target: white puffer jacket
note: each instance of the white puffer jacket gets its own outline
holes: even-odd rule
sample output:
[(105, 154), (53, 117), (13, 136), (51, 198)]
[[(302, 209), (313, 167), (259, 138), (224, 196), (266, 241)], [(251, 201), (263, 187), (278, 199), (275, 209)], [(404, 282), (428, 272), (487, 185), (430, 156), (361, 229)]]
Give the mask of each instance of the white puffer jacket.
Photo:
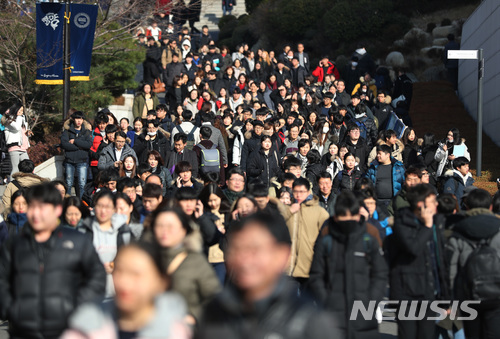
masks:
[[(10, 124), (5, 126), (5, 133), (6, 141), (7, 145), (15, 144), (18, 146), (22, 146), (23, 134), (22, 130), (23, 124), (27, 132), (29, 128), (25, 115), (20, 115), (22, 116), (17, 116), (16, 120), (12, 121)], [(5, 116), (2, 120), (2, 125), (4, 122)]]

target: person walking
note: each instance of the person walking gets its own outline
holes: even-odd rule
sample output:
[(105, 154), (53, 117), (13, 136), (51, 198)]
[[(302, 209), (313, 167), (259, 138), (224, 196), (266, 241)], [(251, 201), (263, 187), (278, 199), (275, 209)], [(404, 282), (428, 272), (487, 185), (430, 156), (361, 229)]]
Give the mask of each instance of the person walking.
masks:
[(33, 134), (29, 127), (24, 111), (24, 107), (19, 104), (14, 104), (7, 110), (1, 119), (1, 123), (5, 128), (5, 132), (6, 144), (10, 158), (12, 167), (10, 178), (12, 181), (12, 175), (18, 172), (18, 165), (23, 160), (30, 159), (27, 150), (30, 146), (28, 137), (33, 135)]

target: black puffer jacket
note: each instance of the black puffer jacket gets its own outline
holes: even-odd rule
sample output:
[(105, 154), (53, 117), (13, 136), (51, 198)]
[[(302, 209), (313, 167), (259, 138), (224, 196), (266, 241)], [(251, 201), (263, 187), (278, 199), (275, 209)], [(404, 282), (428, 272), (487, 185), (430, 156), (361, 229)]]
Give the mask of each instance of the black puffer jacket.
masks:
[(305, 172), (306, 177), (310, 182), (312, 185), (312, 190), (315, 195), (319, 195), (319, 191), (318, 180), (322, 172), (326, 170), (326, 166), (320, 163), (316, 163), (314, 164), (308, 164), (306, 168), (306, 174)]
[(46, 243), (42, 244), (36, 242), (31, 231), (31, 227), (27, 225), (20, 234), (8, 240), (0, 250), (0, 318), (9, 321), (11, 338), (58, 338), (66, 327), (68, 317), (75, 308), (83, 303), (101, 299), (104, 295), (106, 278), (104, 269), (95, 250), (90, 237), (81, 234), (73, 230), (62, 227), (57, 228)]
[(171, 151), (171, 145), (169, 141), (163, 133), (158, 130), (156, 138), (153, 141), (152, 139), (146, 140), (147, 135), (139, 135), (139, 137), (136, 141), (133, 148), (139, 159), (139, 163), (147, 162), (147, 152), (154, 150), (158, 151), (164, 160), (165, 161), (168, 159)]
[[(436, 226), (428, 228), (419, 221), (409, 208), (402, 208), (396, 215), (392, 234), (386, 238), (385, 243), (390, 269), (390, 300), (431, 300), (440, 299), (449, 300), (448, 272), (444, 262), (444, 244), (441, 232)], [(433, 273), (433, 267), (437, 269), (437, 277)], [(433, 254), (437, 260), (432, 260)]]
[(261, 179), (265, 185), (269, 186), (271, 178), (279, 176), (281, 171), (280, 163), (280, 159), (277, 151), (271, 148), (267, 156), (262, 149), (252, 152), (248, 159), (247, 166), (247, 172), (249, 179)]
[(344, 338), (337, 326), (335, 319), (317, 310), (304, 299), (298, 297), (296, 285), (288, 280), (290, 278), (282, 278), (272, 295), (250, 307), (245, 307), (246, 302), (242, 298), (241, 294), (234, 288), (229, 287), (207, 305), (199, 324), (196, 339), (215, 339), (226, 338), (237, 339), (250, 338), (254, 339), (277, 338), (297, 339), (308, 338), (320, 339), (327, 338)]
[[(92, 146), (93, 139), (91, 129), (91, 125), (86, 122), (81, 126), (81, 130), (77, 131), (74, 127), (74, 124), (68, 120), (64, 125), (64, 130), (61, 136), (61, 143), (62, 147), (65, 151), (65, 161), (71, 164), (86, 163), (89, 161), (89, 151)], [(74, 143), (70, 143), (71, 140), (74, 140)]]
[(350, 172), (346, 169), (339, 172), (334, 179), (332, 188), (332, 192), (336, 193), (336, 194), (341, 192), (344, 190), (348, 190), (353, 191), (356, 183), (362, 176), (362, 172), (356, 168)]
[(339, 318), (340, 326), (346, 330), (348, 338), (378, 338), (378, 324), (376, 319), (366, 320), (359, 315), (355, 321), (348, 320), (355, 300), (362, 301), (366, 308), (371, 300), (380, 302), (385, 294), (388, 275), (388, 268), (377, 240), (367, 232), (365, 223), (353, 222), (338, 224), (331, 217), (326, 223), (314, 247), (314, 255), (310, 271), (309, 288), (319, 303)]
[(360, 137), (357, 143), (353, 144), (349, 137), (346, 137), (345, 141), (347, 145), (348, 150), (355, 155), (355, 156), (359, 161), (358, 167), (359, 167), (361, 171), (366, 172), (368, 165), (367, 167), (367, 162), (368, 156), (371, 150), (364, 139)]
[(249, 131), (244, 134), (245, 139), (244, 144), (242, 150), (240, 166), (243, 171), (247, 171), (247, 163), (252, 152), (257, 151), (260, 149), (260, 144), (262, 135), (258, 135), (253, 132), (254, 131)]

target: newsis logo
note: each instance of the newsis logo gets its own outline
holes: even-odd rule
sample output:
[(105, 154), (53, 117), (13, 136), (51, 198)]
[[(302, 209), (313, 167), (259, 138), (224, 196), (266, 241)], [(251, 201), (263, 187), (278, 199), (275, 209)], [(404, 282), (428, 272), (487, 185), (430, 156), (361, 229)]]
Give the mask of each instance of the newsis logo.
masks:
[[(423, 320), (429, 314), (428, 310), (435, 313), (435, 316), (427, 317), (427, 320), (432, 320), (437, 321), (445, 319), (449, 310), (449, 315), (451, 320), (460, 320), (464, 321), (476, 319), (478, 314), (476, 310), (470, 307), (470, 305), (478, 305), (481, 301), (452, 301), (436, 300), (431, 302), (427, 301), (381, 301), (378, 305), (382, 313), (387, 312), (392, 313), (396, 313), (395, 316), (383, 316), (381, 321), (392, 321), (397, 320), (401, 321), (408, 320)], [(366, 320), (372, 320), (376, 313), (377, 309), (377, 301), (370, 301), (367, 308), (361, 300), (354, 301), (350, 317), (350, 320), (356, 320), (360, 314)], [(457, 316), (459, 309), (461, 312), (461, 316)]]

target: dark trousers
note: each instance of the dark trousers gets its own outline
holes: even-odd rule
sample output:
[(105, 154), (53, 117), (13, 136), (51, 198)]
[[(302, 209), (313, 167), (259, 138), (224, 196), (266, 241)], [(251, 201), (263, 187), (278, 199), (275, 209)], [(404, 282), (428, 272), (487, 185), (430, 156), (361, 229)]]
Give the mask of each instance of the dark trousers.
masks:
[(471, 320), (463, 321), (463, 323), (466, 339), (496, 339), (500, 338), (500, 305), (495, 305), (493, 306), (480, 306), (476, 308), (478, 315), (475, 320)]
[[(427, 311), (424, 319), (420, 320), (403, 320), (399, 319), (399, 307), (397, 315), (398, 333), (398, 338), (411, 339), (434, 338), (435, 334), (435, 320), (427, 320), (428, 317), (436, 316), (434, 313), (429, 311), (429, 305), (427, 305)], [(416, 314), (419, 314), (422, 304), (423, 303), (419, 302), (417, 307)], [(410, 307), (410, 303), (409, 301), (406, 311), (407, 316)]]

